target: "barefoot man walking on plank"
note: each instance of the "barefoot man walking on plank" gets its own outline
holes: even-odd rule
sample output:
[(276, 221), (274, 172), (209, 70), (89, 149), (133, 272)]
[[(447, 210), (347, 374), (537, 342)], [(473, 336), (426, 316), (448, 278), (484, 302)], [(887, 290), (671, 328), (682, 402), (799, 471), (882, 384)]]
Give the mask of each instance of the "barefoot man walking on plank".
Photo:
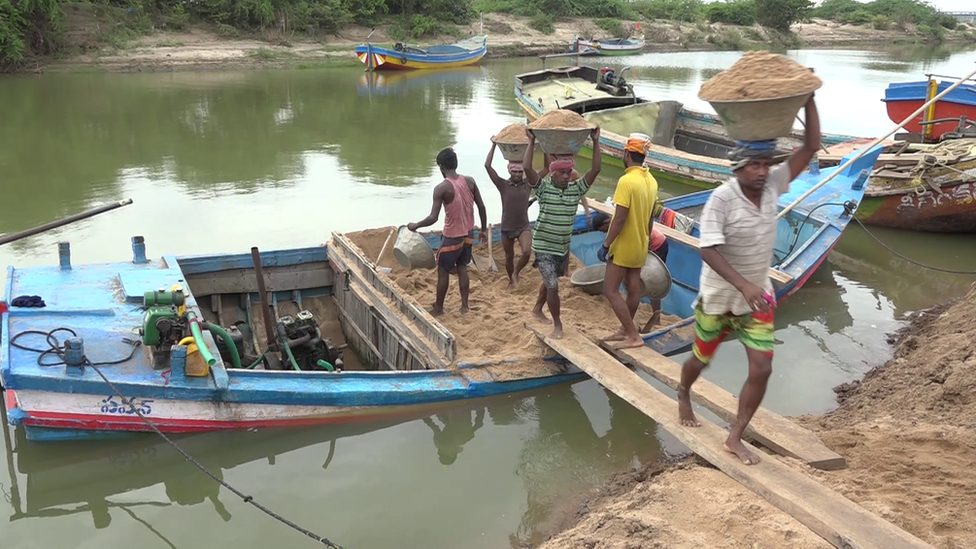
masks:
[[(572, 156), (553, 157), (548, 167), (550, 175), (542, 180), (532, 166), (535, 142), (535, 136), (528, 131), (529, 141), (523, 162), (525, 176), (530, 186), (536, 189), (539, 206), (539, 212), (532, 237), (532, 248), (535, 255), (534, 266), (538, 268), (543, 279), (533, 314), (539, 320), (549, 322), (543, 312), (543, 306), (548, 305), (554, 328), (552, 338), (559, 339), (563, 336), (558, 289), (558, 278), (565, 275), (568, 268), (571, 236), (578, 205), (595, 180), (601, 169), (602, 159), (599, 142), (601, 129), (597, 127), (591, 133), (593, 144), (593, 158), (591, 168), (583, 177), (573, 179), (575, 161)], [(541, 175), (545, 176), (545, 168)]]
[[(508, 164), (509, 179), (502, 179), (492, 166), (496, 146), (493, 142), (485, 162), (485, 168), (491, 180), (498, 190), (501, 197), (502, 207), (501, 227), (502, 243), (505, 255), (506, 270), (509, 278), (509, 290), (514, 289), (519, 281), (520, 274), (529, 261), (531, 254), (531, 232), (528, 211), (531, 189), (524, 179), (524, 171), (522, 162), (512, 162)], [(521, 252), (517, 266), (514, 260), (515, 242), (518, 242)]]
[[(619, 179), (613, 199), (616, 208), (604, 242), (598, 253), (598, 259), (607, 263), (604, 287), (604, 292), (622, 327), (606, 341), (619, 341), (616, 347), (624, 349), (644, 346), (634, 319), (640, 302), (640, 272), (646, 261), (653, 227), (652, 211), (657, 197), (657, 183), (643, 163), (650, 146), (649, 136), (633, 133), (626, 143), (624, 154), (625, 174)], [(620, 291), (621, 282), (626, 286), (627, 296), (625, 300)]]
[(790, 183), (803, 171), (820, 146), (821, 138), (819, 118), (813, 96), (805, 106), (806, 127), (804, 145), (791, 154), (785, 163), (774, 166), (775, 142), (740, 142), (731, 155), (734, 177), (713, 191), (702, 212), (700, 223), (702, 268), (699, 294), (694, 304), (696, 337), (692, 356), (684, 363), (678, 390), (679, 415), (682, 425), (695, 427), (700, 425), (693, 412), (690, 395), (692, 385), (709, 362), (727, 333), (732, 332), (744, 345), (748, 360), (748, 377), (740, 394), (737, 414), (723, 449), (735, 454), (747, 465), (758, 463), (760, 458), (742, 443), (741, 436), (763, 399), (771, 372), (774, 340), (773, 287), (768, 277), (777, 231), (778, 197), (789, 190)]
[(482, 235), (487, 235), (487, 212), (481, 195), (474, 178), (457, 174), (458, 159), (452, 148), (446, 148), (439, 153), (436, 160), (444, 180), (434, 188), (432, 208), (430, 214), (421, 221), (407, 225), (408, 230), (412, 231), (435, 224), (442, 206), (445, 213), (445, 219), (440, 246), (437, 253), (438, 278), (435, 303), (431, 311), (431, 315), (438, 316), (443, 314), (443, 306), (448, 288), (451, 271), (456, 270), (457, 274), (461, 299), (461, 314), (467, 313), (470, 282), (467, 268), (472, 256), (474, 220), (473, 206), (477, 205), (480, 215)]

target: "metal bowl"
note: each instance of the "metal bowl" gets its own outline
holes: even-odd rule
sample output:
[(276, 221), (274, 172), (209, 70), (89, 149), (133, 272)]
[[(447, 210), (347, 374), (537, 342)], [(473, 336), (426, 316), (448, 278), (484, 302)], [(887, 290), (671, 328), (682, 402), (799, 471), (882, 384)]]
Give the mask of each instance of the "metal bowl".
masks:
[(603, 295), (604, 282), (606, 267), (606, 263), (599, 263), (594, 265), (588, 266), (574, 271), (570, 279), (571, 284), (580, 288), (589, 295)]
[(408, 269), (433, 269), (436, 265), (436, 259), (433, 251), (424, 237), (412, 231), (408, 230), (406, 226), (400, 226), (398, 230), (398, 234), (393, 251), (394, 256), (400, 265)]
[(667, 296), (672, 286), (672, 278), (666, 265), (655, 253), (649, 253), (644, 265), (641, 269), (640, 275), (641, 297), (652, 299), (661, 299)]

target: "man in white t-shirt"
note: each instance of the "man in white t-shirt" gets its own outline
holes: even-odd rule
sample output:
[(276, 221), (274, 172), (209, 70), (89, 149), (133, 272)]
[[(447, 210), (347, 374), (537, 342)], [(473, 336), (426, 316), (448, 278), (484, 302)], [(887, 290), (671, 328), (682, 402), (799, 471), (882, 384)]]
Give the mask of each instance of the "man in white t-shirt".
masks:
[(725, 451), (736, 454), (746, 465), (757, 464), (760, 458), (740, 441), (742, 434), (763, 399), (772, 367), (775, 299), (772, 285), (768, 277), (777, 231), (778, 198), (789, 190), (790, 183), (804, 170), (820, 146), (821, 138), (819, 118), (812, 96), (805, 106), (806, 131), (804, 145), (792, 153), (786, 161), (776, 166), (775, 142), (740, 142), (731, 155), (734, 177), (713, 191), (702, 212), (700, 222), (700, 247), (703, 262), (699, 293), (694, 305), (696, 337), (692, 356), (684, 363), (678, 393), (680, 422), (687, 426), (699, 426), (691, 407), (690, 389), (727, 334), (732, 331), (745, 347), (749, 365), (748, 378), (740, 394), (738, 412), (724, 446)]

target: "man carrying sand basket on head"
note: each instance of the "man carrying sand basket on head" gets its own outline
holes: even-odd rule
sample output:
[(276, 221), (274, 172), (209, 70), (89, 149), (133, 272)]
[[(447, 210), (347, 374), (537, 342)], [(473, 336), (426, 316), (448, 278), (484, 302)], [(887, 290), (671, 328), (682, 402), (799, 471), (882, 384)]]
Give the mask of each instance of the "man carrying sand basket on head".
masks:
[(534, 266), (539, 269), (543, 279), (533, 313), (538, 320), (549, 322), (543, 312), (543, 306), (548, 305), (554, 328), (552, 338), (561, 338), (563, 334), (560, 312), (560, 303), (558, 291), (558, 278), (565, 275), (568, 268), (571, 237), (578, 204), (594, 182), (602, 167), (602, 155), (600, 151), (600, 127), (595, 127), (590, 134), (593, 144), (593, 158), (590, 170), (583, 176), (573, 180), (575, 161), (573, 155), (551, 157), (548, 167), (541, 173), (536, 172), (532, 166), (535, 144), (535, 136), (527, 131), (529, 140), (523, 164), (526, 180), (535, 190), (539, 205), (539, 212), (532, 237), (532, 248), (535, 255)]
[[(531, 255), (531, 228), (528, 215), (531, 193), (531, 189), (524, 179), (523, 162), (511, 160), (508, 164), (509, 179), (504, 179), (493, 169), (492, 164), (497, 146), (494, 141), (485, 162), (485, 168), (491, 180), (499, 192), (502, 204), (501, 229), (501, 239), (505, 256), (506, 271), (509, 278), (509, 290), (514, 289), (519, 281), (520, 274), (527, 264)], [(519, 245), (521, 252), (517, 265), (514, 258), (516, 241)], [(524, 139), (524, 127), (522, 125), (520, 137)], [(517, 130), (518, 125), (512, 125)]]
[[(602, 246), (598, 253), (598, 259), (607, 263), (604, 286), (604, 292), (621, 324), (621, 328), (606, 341), (618, 341), (617, 348), (636, 348), (644, 345), (634, 319), (640, 302), (640, 272), (647, 259), (653, 225), (652, 212), (657, 199), (657, 182), (643, 164), (650, 145), (650, 138), (642, 134), (632, 134), (626, 143), (624, 154), (625, 173), (618, 181), (614, 196), (615, 211)], [(621, 282), (626, 286), (627, 296), (626, 301), (620, 291)]]
[[(693, 304), (696, 336), (692, 355), (683, 365), (678, 394), (679, 419), (683, 425), (693, 427), (700, 425), (692, 409), (690, 391), (701, 372), (710, 362), (726, 334), (733, 332), (745, 348), (748, 361), (748, 377), (740, 394), (737, 418), (732, 422), (724, 450), (736, 454), (745, 465), (757, 464), (760, 458), (744, 445), (741, 436), (763, 399), (772, 370), (775, 298), (768, 271), (772, 261), (777, 232), (778, 198), (789, 190), (790, 184), (806, 167), (821, 144), (820, 123), (812, 92), (805, 106), (806, 131), (803, 146), (793, 152), (784, 163), (776, 165), (775, 139), (767, 141), (739, 141), (731, 154), (731, 165), (734, 177), (714, 190), (704, 206), (700, 221), (700, 246), (703, 263), (698, 296)], [(794, 76), (796, 69), (807, 71), (790, 61), (783, 72)]]

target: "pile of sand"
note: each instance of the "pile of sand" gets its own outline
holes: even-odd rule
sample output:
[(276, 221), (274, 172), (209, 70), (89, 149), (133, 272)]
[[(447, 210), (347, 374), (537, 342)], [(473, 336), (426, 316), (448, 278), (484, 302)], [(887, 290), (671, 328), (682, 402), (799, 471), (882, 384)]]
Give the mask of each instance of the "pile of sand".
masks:
[(688, 549), (714, 548), (827, 549), (831, 545), (799, 523), (718, 470), (703, 467), (693, 458), (670, 467), (652, 465), (643, 470), (619, 475), (612, 480), (598, 497), (586, 504), (580, 512), (581, 518), (575, 526), (556, 535), (543, 545), (541, 549), (572, 549), (589, 548), (612, 549), (651, 548)]
[(566, 109), (558, 109), (547, 112), (526, 127), (531, 130), (539, 129), (546, 130), (551, 130), (556, 129), (569, 130), (592, 129), (596, 127), (577, 113)]
[[(452, 276), (451, 283), (445, 302), (445, 314), (437, 318), (456, 338), (458, 362), (480, 362), (521, 358), (537, 358), (544, 355), (546, 349), (536, 336), (524, 327), (525, 322), (532, 319), (531, 314), (542, 281), (541, 276), (531, 263), (523, 270), (521, 282), (515, 290), (509, 291), (503, 251), (500, 245), (494, 247), (493, 255), (500, 272), (482, 273), (469, 265), (470, 281), (469, 314), (461, 315), (457, 278)], [(569, 274), (583, 265), (571, 255), (569, 273), (560, 280), (561, 312), (564, 325), (575, 327), (588, 336), (602, 339), (617, 330), (619, 323), (604, 296), (592, 296), (570, 285)], [(422, 306), (429, 309), (435, 301), (437, 276), (436, 270), (408, 271), (398, 265), (389, 250), (380, 265), (392, 268), (390, 277)], [(377, 257), (391, 228), (381, 228), (346, 234), (372, 261)], [(636, 315), (639, 328), (652, 316), (651, 306), (642, 303)], [(473, 254), (487, 257), (487, 246), (475, 244)], [(677, 317), (662, 315), (663, 326), (679, 321)]]
[(521, 145), (528, 143), (528, 137), (526, 133), (526, 124), (512, 124), (507, 126), (491, 139), (494, 143), (500, 144)]
[(837, 388), (843, 402), (839, 409), (822, 417), (803, 418), (807, 427), (816, 431), (824, 442), (847, 459), (849, 469), (828, 473), (810, 470), (811, 474), (854, 501), (940, 548), (976, 547), (976, 477), (972, 473), (976, 455), (976, 288), (959, 301), (917, 314), (910, 326), (900, 333), (895, 355), (888, 363), (868, 373), (863, 381)]
[(706, 101), (732, 101), (754, 99), (769, 99), (793, 96), (813, 92), (822, 85), (822, 81), (808, 69), (784, 56), (766, 51), (755, 51), (746, 53), (728, 69), (711, 78), (702, 85), (697, 97)]
[[(917, 315), (900, 335), (894, 359), (868, 374), (863, 381), (838, 388), (843, 402), (838, 410), (824, 416), (798, 418), (799, 422), (816, 431), (827, 446), (845, 457), (849, 468), (838, 471), (818, 471), (796, 460), (768, 455), (763, 459), (781, 459), (870, 511), (940, 549), (976, 547), (976, 477), (971, 473), (976, 460), (976, 355), (976, 287), (964, 299)], [(821, 548), (829, 545), (795, 520), (722, 473), (693, 458), (669, 469), (656, 466), (619, 476), (594, 499), (581, 507), (575, 526), (553, 537), (542, 549), (653, 547), (752, 547)], [(620, 478), (637, 478), (621, 483)]]

